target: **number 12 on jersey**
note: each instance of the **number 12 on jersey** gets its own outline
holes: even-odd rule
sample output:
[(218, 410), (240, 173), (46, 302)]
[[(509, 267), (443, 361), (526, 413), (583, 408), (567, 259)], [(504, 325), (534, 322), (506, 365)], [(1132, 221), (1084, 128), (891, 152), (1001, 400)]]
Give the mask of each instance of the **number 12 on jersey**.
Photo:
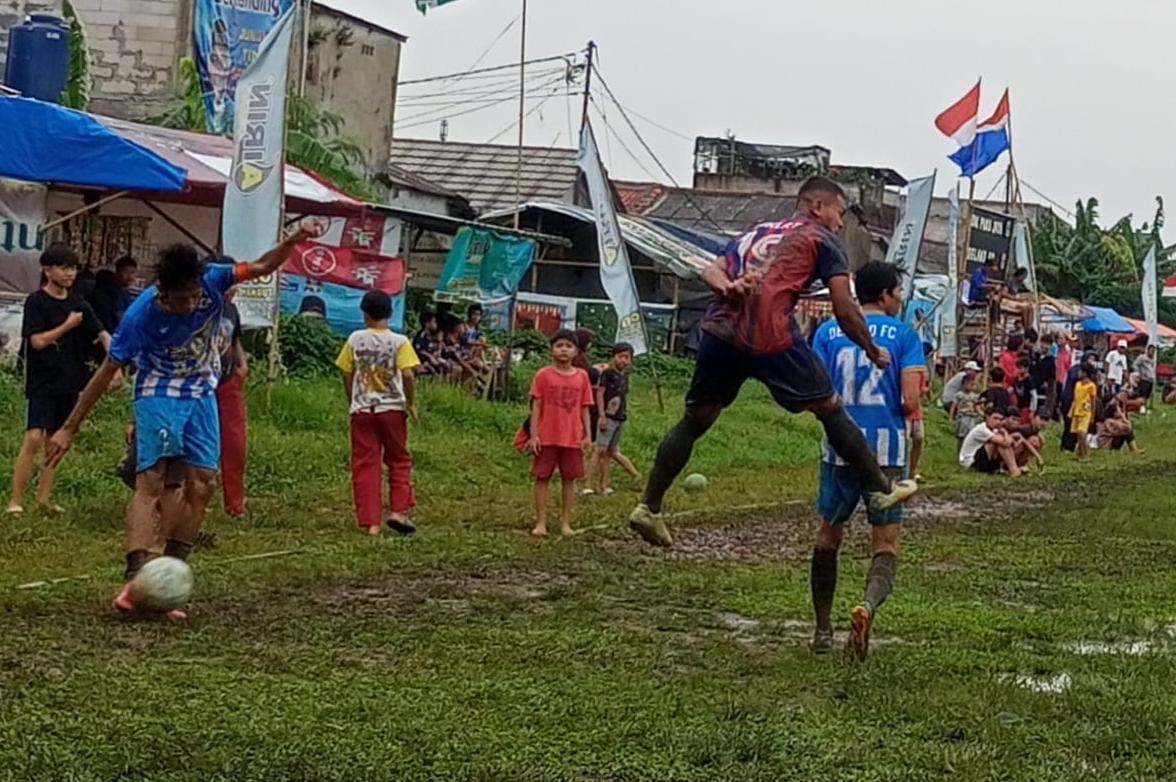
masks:
[(878, 368), (869, 359), (864, 351), (856, 347), (846, 347), (837, 352), (835, 364), (842, 397), (846, 404), (858, 406), (885, 406), (886, 402), (884, 394), (879, 390), (885, 371)]

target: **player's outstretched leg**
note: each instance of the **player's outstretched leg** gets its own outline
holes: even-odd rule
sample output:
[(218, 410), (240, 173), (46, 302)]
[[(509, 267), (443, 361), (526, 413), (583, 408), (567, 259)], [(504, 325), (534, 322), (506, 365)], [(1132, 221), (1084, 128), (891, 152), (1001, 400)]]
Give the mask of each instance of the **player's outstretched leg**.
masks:
[(666, 435), (659, 448), (646, 487), (643, 501), (632, 513), (629, 520), (630, 528), (650, 544), (666, 547), (672, 546), (672, 538), (661, 515), (662, 503), (665, 493), (689, 462), (695, 442), (706, 433), (717, 419), (722, 409), (720, 405), (688, 405), (685, 415)]
[(808, 407), (815, 414), (825, 430), (826, 438), (833, 449), (861, 478), (869, 497), (869, 511), (882, 512), (906, 501), (918, 491), (918, 484), (912, 480), (902, 480), (892, 483), (886, 478), (878, 464), (876, 456), (869, 446), (859, 427), (848, 415), (837, 397), (831, 396)]

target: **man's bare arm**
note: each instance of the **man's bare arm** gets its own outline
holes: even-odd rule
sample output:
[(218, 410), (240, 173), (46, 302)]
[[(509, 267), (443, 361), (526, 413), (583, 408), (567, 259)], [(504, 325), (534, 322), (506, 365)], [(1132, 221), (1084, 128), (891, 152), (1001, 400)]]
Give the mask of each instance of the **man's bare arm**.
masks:
[(297, 244), (321, 236), (321, 231), (317, 226), (313, 228), (302, 225), (295, 233), (285, 239), (254, 262), (244, 264), (245, 269), (241, 276), (242, 280), (256, 279), (273, 273), (278, 270), (289, 256)]
[(909, 417), (917, 412), (921, 403), (923, 380), (923, 368), (909, 368), (902, 371), (901, 387), (902, 407), (904, 416)]
[(877, 346), (870, 335), (868, 326), (862, 313), (850, 290), (850, 283), (848, 275), (838, 275), (828, 280), (829, 293), (835, 317), (844, 334), (865, 351), (868, 358), (880, 369), (885, 369), (890, 364), (890, 357), (888, 353)]

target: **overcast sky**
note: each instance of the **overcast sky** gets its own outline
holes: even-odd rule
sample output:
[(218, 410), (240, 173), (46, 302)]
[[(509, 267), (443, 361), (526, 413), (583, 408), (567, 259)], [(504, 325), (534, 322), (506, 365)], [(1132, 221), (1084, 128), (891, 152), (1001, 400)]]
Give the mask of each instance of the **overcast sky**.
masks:
[[(1151, 221), (1156, 194), (1176, 197), (1176, 107), (1171, 50), (1176, 21), (1174, 0), (1103, 0), (954, 2), (950, 0), (842, 0), (836, 3), (789, 3), (769, 0), (529, 0), (528, 57), (572, 52), (593, 38), (600, 48), (600, 71), (624, 105), (686, 137), (735, 133), (740, 140), (784, 144), (819, 144), (832, 149), (834, 163), (890, 166), (909, 178), (939, 169), (942, 192), (953, 184), (952, 143), (935, 130), (932, 118), (984, 77), (981, 120), (991, 112), (1006, 85), (1011, 89), (1011, 114), (1017, 167), (1022, 179), (1071, 210), (1076, 199), (1095, 194), (1101, 201), (1105, 224), (1127, 212)], [(467, 70), (520, 11), (522, 0), (458, 0), (421, 17), (411, 0), (326, 0), (410, 37), (402, 56), (402, 80)], [(578, 100), (556, 96), (527, 121), (527, 143), (568, 145), (569, 113), (578, 125)], [(593, 119), (613, 178), (652, 179), (622, 148), (623, 140), (653, 172), (657, 171), (612, 110), (607, 119), (619, 132), (614, 137)], [(483, 142), (508, 128), (517, 108), (506, 104), (450, 119), (450, 139)], [(693, 143), (634, 118), (639, 130), (681, 184), (690, 183)], [(489, 51), (481, 66), (518, 61), (519, 28), (517, 24)], [(1003, 173), (1003, 160), (978, 177), (977, 196), (987, 194)], [(398, 129), (398, 135), (436, 139), (439, 125), (426, 115), (427, 125)], [(433, 110), (400, 104), (397, 119)], [(514, 143), (512, 128), (497, 141)]]

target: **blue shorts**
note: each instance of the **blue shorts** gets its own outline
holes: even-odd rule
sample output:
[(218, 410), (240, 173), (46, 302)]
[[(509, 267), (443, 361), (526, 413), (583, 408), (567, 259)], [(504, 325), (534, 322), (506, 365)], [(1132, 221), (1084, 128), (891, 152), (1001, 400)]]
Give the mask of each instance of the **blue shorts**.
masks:
[[(860, 503), (868, 505), (868, 497), (861, 478), (851, 467), (834, 465), (822, 460), (821, 465), (817, 508), (824, 521), (832, 526), (840, 525), (850, 518)], [(903, 506), (899, 504), (879, 514), (867, 513), (869, 523), (874, 526), (881, 526), (903, 523)], [(883, 473), (893, 480), (903, 479), (905, 472), (903, 468), (891, 467), (882, 467)]]
[(220, 429), (217, 399), (213, 393), (197, 398), (143, 397), (135, 400), (133, 409), (136, 429), (136, 470), (142, 473), (156, 466), (161, 460), (178, 459), (193, 467), (217, 471), (220, 459)]

